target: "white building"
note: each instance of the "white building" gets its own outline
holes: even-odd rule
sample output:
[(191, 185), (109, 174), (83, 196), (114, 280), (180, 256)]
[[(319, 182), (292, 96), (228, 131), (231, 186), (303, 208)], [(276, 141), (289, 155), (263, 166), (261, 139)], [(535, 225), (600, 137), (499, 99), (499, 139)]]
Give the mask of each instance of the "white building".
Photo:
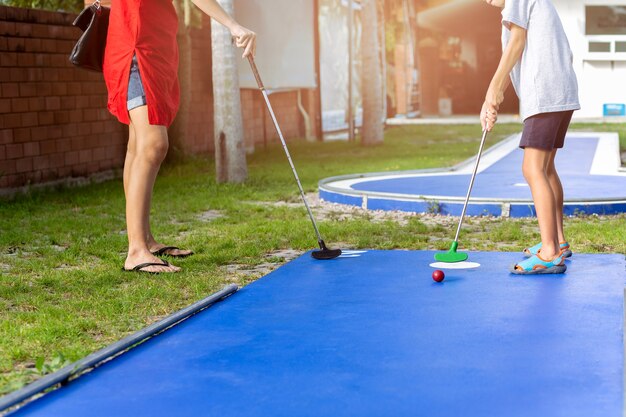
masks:
[[(574, 65), (578, 78), (582, 110), (575, 113), (575, 118), (597, 118), (605, 115), (605, 105), (617, 104), (611, 110), (622, 112), (626, 103), (626, 0), (552, 0), (560, 16), (574, 55)], [(459, 55), (464, 65), (474, 71), (475, 77), (467, 80), (466, 84), (479, 84), (481, 87), (471, 99), (473, 108), (482, 102), (486, 88), (483, 84), (488, 83), (500, 57), (499, 45), (500, 17), (496, 10), (488, 11), (489, 6), (478, 0), (453, 0), (445, 4), (422, 12), (417, 16), (420, 26), (453, 39), (459, 39), (461, 50)], [(507, 113), (517, 107), (515, 102), (515, 107), (507, 106)], [(481, 52), (488, 49), (489, 53), (483, 55), (481, 60)], [(434, 82), (425, 78), (424, 83)]]
[(558, 11), (570, 42), (574, 57), (574, 66), (578, 76), (581, 104), (582, 108), (574, 117), (603, 117), (605, 104), (626, 104), (626, 2), (614, 0), (552, 0)]

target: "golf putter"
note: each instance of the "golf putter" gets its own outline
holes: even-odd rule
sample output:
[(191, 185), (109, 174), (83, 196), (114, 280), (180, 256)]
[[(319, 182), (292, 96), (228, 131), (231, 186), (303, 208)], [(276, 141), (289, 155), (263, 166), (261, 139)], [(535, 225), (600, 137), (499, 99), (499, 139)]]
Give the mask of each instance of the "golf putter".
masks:
[(461, 262), (468, 259), (467, 253), (457, 252), (459, 236), (468, 205), (469, 200), (476, 176), (482, 153), (488, 132), (485, 128), (483, 132), (482, 138), (471, 178), (466, 197), (454, 240), (448, 252), (435, 254), (435, 260), (442, 262), (449, 263)]
[(261, 91), (275, 128), (279, 137), (297, 183), (301, 196), (303, 202), (306, 208), (318, 240), (319, 250), (314, 250), (311, 254), (313, 258), (321, 260), (329, 260), (339, 257), (343, 252), (339, 249), (328, 249), (320, 233), (312, 212), (308, 203), (298, 175), (279, 125), (272, 107), (266, 90), (261, 79), (253, 57), (248, 55), (248, 60), (260, 91)]

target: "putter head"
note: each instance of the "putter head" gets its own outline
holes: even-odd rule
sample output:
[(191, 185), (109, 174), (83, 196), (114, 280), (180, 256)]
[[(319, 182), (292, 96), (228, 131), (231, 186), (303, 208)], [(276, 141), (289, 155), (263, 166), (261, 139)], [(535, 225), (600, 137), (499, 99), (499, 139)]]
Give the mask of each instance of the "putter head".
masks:
[(321, 260), (330, 260), (339, 257), (343, 252), (339, 249), (328, 249), (325, 244), (323, 240), (319, 242), (320, 250), (315, 250), (310, 254), (314, 259)]
[(436, 261), (447, 263), (454, 263), (466, 261), (468, 258), (468, 254), (460, 252), (446, 252), (444, 253), (437, 253), (434, 257)]
[(448, 252), (444, 253), (437, 253), (434, 257), (436, 261), (447, 263), (451, 263), (462, 262), (468, 259), (468, 255), (465, 253), (458, 253), (457, 251), (458, 245), (458, 241), (453, 241)]

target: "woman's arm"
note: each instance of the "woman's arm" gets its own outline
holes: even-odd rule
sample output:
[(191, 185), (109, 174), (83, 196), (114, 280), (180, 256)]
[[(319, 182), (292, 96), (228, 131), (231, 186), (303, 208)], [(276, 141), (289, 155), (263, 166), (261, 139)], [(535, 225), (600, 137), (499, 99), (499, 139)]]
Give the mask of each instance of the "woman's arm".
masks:
[(205, 13), (227, 28), (231, 33), (235, 41), (236, 46), (244, 49), (243, 57), (254, 56), (256, 51), (256, 34), (248, 29), (238, 24), (221, 6), (216, 0), (192, 0), (193, 3)]
[(483, 129), (491, 130), (495, 124), (497, 119), (497, 114), (500, 105), (503, 101), (505, 92), (510, 83), (510, 73), (519, 60), (526, 46), (526, 30), (512, 23), (510, 28), (511, 36), (508, 44), (503, 53), (497, 70), (489, 86), (480, 116)]

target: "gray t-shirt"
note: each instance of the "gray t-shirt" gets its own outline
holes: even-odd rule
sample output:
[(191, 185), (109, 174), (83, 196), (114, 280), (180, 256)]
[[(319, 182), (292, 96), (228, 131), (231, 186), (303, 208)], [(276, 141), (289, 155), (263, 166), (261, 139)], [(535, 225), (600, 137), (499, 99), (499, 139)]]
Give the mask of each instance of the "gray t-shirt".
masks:
[(550, 0), (506, 0), (502, 15), (502, 44), (505, 49), (511, 37), (510, 27), (512, 23), (527, 30), (527, 39), (525, 49), (521, 58), (511, 72), (511, 81), (520, 100), (520, 113), (523, 120), (536, 114), (580, 109), (577, 80), (573, 67), (573, 56), (559, 16)]

